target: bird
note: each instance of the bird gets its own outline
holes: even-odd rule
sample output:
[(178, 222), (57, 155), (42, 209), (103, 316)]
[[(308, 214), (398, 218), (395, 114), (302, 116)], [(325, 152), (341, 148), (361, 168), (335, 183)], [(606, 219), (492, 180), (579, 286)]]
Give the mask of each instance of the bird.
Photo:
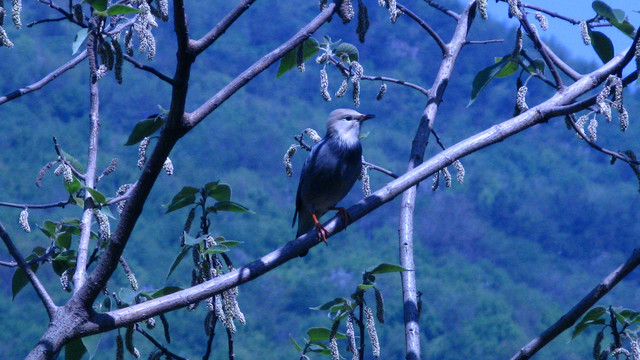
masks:
[[(327, 123), (327, 131), (325, 137), (312, 148), (306, 159), (301, 172), (296, 199), (296, 207), (292, 227), (298, 219), (297, 237), (310, 231), (315, 227), (318, 237), (326, 243), (326, 235), (327, 231), (318, 220), (329, 210), (338, 210), (346, 225), (350, 216), (345, 208), (336, 208), (337, 203), (345, 197), (360, 175), (362, 164), (362, 149), (360, 139), (361, 123), (376, 116), (368, 114), (363, 114), (351, 109), (336, 109), (330, 113)], [(301, 256), (307, 255), (306, 250)]]

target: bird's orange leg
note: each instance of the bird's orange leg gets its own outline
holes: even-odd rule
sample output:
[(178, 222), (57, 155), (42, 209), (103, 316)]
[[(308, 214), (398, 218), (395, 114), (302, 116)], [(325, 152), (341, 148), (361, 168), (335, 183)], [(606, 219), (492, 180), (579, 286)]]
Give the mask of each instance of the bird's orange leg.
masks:
[(315, 214), (312, 214), (312, 218), (313, 218), (317, 233), (318, 238), (322, 239), (322, 240), (328, 247), (328, 244), (326, 238), (326, 234), (328, 234), (328, 230), (319, 222)]
[(351, 222), (351, 217), (350, 215), (346, 209), (342, 207), (333, 207), (329, 209), (332, 210), (337, 210), (339, 215), (341, 218), (345, 226), (345, 229)]

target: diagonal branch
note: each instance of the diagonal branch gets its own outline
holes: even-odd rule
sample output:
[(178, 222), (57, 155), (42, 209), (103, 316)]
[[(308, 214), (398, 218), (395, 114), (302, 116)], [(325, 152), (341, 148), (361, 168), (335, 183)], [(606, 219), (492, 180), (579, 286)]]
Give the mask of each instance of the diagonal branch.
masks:
[(314, 19), (301, 29), (290, 39), (271, 52), (264, 56), (247, 69), (211, 98), (194, 111), (187, 115), (187, 121), (190, 127), (195, 126), (237, 91), (256, 76), (304, 41), (331, 17), (336, 7), (335, 3), (331, 3), (318, 15)]
[(0, 105), (19, 97), (40, 89), (56, 78), (63, 73), (79, 64), (81, 62), (87, 57), (86, 49), (77, 56), (57, 69), (52, 72), (48, 74), (40, 80), (32, 84), (20, 89), (14, 91), (6, 95), (0, 97)]
[(8, 234), (2, 223), (0, 223), (0, 236), (12, 256), (16, 261), (18, 265), (25, 273), (35, 290), (38, 296), (41, 300), (51, 320), (54, 316), (58, 308), (55, 304), (43, 285), (31, 267), (29, 266), (16, 247)]
[[(90, 74), (90, 107), (89, 116), (90, 124), (88, 154), (86, 172), (84, 175), (86, 189), (94, 189), (95, 183), (97, 164), (98, 141), (100, 124), (99, 117), (99, 93), (98, 80), (94, 74)], [(76, 263), (76, 270), (73, 278), (76, 292), (85, 284), (88, 262), (89, 247), (94, 208), (93, 196), (85, 189), (84, 204), (84, 208), (80, 226), (81, 231), (78, 245)], [(97, 35), (93, 32), (91, 32), (87, 43), (89, 53), (95, 50)], [(95, 56), (90, 56), (90, 62), (95, 60)]]
[[(580, 95), (598, 86), (612, 73), (616, 73), (632, 59), (617, 54), (610, 62), (571, 85), (548, 100), (515, 117), (493, 126), (462, 141), (441, 152), (400, 177), (390, 182), (374, 193), (352, 206), (348, 210), (352, 222), (356, 221), (384, 204), (389, 202), (410, 188), (456, 160), (489, 146), (500, 142), (537, 124), (547, 122), (552, 108), (573, 102)], [(93, 316), (89, 321), (78, 326), (76, 335), (83, 336), (103, 332), (146, 319), (146, 318), (183, 307), (252, 280), (290, 260), (297, 258), (300, 254), (319, 244), (315, 230), (305, 234), (251, 263), (196, 286), (125, 308)], [(328, 238), (345, 228), (340, 216), (335, 216), (322, 225), (328, 230), (327, 234)]]
[(599, 300), (605, 295), (618, 283), (634, 270), (640, 263), (640, 248), (636, 248), (628, 259), (605, 278), (595, 287), (579, 302), (570, 310), (551, 326), (521, 349), (518, 353), (513, 356), (510, 360), (523, 360), (528, 359), (543, 347), (563, 332), (569, 328), (588, 310)]
[(189, 46), (193, 52), (197, 55), (204, 51), (218, 39), (256, 0), (244, 0), (239, 4), (206, 34), (200, 40), (190, 40)]
[(421, 26), (436, 42), (440, 48), (443, 54), (445, 54), (447, 50), (447, 46), (442, 39), (435, 30), (430, 27), (427, 22), (422, 19), (410, 10), (405, 6), (397, 3), (397, 8), (399, 9)]
[(137, 68), (150, 73), (156, 76), (160, 79), (170, 84), (171, 85), (173, 85), (173, 79), (167, 76), (156, 69), (152, 67), (145, 65), (138, 61), (134, 58), (124, 53), (123, 58), (129, 62)]

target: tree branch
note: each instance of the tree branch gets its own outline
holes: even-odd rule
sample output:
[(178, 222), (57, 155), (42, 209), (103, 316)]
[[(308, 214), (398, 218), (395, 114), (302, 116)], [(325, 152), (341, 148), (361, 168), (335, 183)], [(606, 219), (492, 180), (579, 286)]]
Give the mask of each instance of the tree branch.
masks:
[(14, 91), (6, 95), (0, 97), (0, 105), (17, 98), (40, 89), (56, 78), (63, 73), (70, 69), (71, 69), (84, 60), (87, 56), (86, 49), (77, 56), (57, 69), (52, 72), (48, 74), (40, 80), (32, 84), (20, 89)]
[(244, 0), (239, 4), (206, 34), (200, 40), (190, 40), (189, 46), (193, 52), (197, 55), (204, 51), (218, 39), (256, 0)]
[(435, 30), (434, 30), (422, 19), (406, 7), (398, 3), (397, 4), (397, 8), (403, 12), (421, 26), (435, 41), (440, 48), (443, 54), (445, 54), (447, 50), (447, 46)]
[(457, 21), (458, 21), (460, 15), (448, 9), (441, 5), (436, 3), (432, 0), (425, 0), (426, 3), (432, 7), (442, 12), (448, 16), (451, 17)]
[(631, 256), (622, 264), (605, 278), (595, 287), (579, 302), (556, 322), (537, 337), (524, 346), (520, 351), (511, 358), (511, 360), (521, 360), (528, 359), (532, 356), (539, 350), (564, 331), (569, 328), (588, 310), (599, 300), (605, 295), (619, 282), (635, 269), (640, 263), (640, 248), (634, 250)]
[(172, 79), (154, 68), (143, 64), (138, 61), (134, 58), (126, 54), (123, 54), (124, 59), (131, 63), (133, 65), (137, 68), (148, 72), (156, 76), (160, 79), (166, 82), (171, 85), (173, 85), (173, 79)]
[(15, 208), (19, 208), (24, 209), (22, 208), (37, 209), (47, 209), (56, 207), (60, 207), (64, 208), (67, 205), (72, 203), (70, 199), (65, 201), (61, 201), (53, 203), (45, 204), (25, 204), (5, 202), (0, 202), (0, 206)]
[(268, 54), (264, 56), (233, 80), (215, 95), (194, 111), (187, 115), (187, 122), (190, 127), (194, 127), (238, 90), (260, 73), (281, 58), (288, 52), (293, 49), (304, 41), (331, 17), (336, 7), (335, 3), (330, 3), (326, 8), (309, 23), (301, 29), (290, 39)]
[(9, 252), (16, 261), (19, 267), (23, 270), (44, 306), (50, 319), (53, 319), (58, 309), (58, 308), (33, 270), (24, 259), (6, 231), (6, 230), (0, 221), (0, 236), (5, 244)]
[[(544, 102), (515, 117), (495, 125), (456, 144), (441, 152), (428, 160), (349, 208), (352, 223), (393, 199), (405, 191), (456, 160), (503, 140), (537, 124), (547, 122), (551, 117), (549, 113), (552, 108), (573, 102), (577, 97), (597, 87), (612, 73), (616, 73), (629, 62), (628, 56), (617, 55), (608, 63), (574, 83)], [(125, 308), (96, 315), (77, 328), (77, 334), (83, 336), (110, 330), (188, 305), (252, 280), (290, 260), (297, 258), (300, 254), (319, 244), (315, 230), (305, 234), (251, 263), (196, 286)], [(345, 228), (340, 216), (335, 216), (322, 225), (327, 229), (327, 238), (332, 236)]]
[[(89, 113), (90, 123), (88, 156), (85, 176), (85, 189), (95, 189), (95, 183), (97, 164), (98, 141), (100, 124), (99, 117), (99, 93), (98, 80), (94, 74), (90, 74), (90, 109)], [(82, 216), (80, 226), (81, 231), (78, 245), (76, 263), (76, 270), (73, 278), (76, 292), (84, 285), (86, 278), (87, 265), (92, 222), (94, 209), (94, 204), (92, 196), (89, 191), (85, 190), (83, 215)], [(89, 35), (88, 47), (97, 46), (97, 35), (92, 31)], [(88, 48), (88, 51), (95, 51), (95, 48)], [(92, 61), (92, 56), (89, 60)]]

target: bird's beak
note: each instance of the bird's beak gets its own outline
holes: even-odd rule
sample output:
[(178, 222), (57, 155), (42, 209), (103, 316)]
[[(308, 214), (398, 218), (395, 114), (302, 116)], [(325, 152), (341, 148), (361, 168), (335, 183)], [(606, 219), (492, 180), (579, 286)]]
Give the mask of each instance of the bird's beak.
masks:
[(359, 119), (360, 122), (363, 122), (367, 120), (375, 117), (375, 115), (369, 114), (363, 114)]

